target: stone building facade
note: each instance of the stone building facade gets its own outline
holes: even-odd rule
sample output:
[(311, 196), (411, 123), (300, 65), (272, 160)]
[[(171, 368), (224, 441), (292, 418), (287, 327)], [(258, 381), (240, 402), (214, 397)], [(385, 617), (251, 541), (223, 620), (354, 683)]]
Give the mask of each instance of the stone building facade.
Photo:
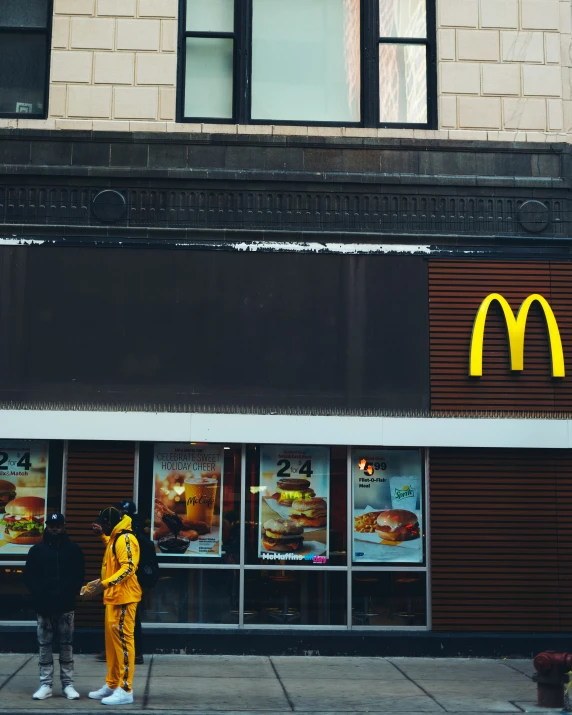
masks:
[[(571, 57), (571, 12), (569, 0), (437, 0), (438, 125), (427, 133), (420, 134), (421, 130), (368, 129), (312, 126), (257, 126), (255, 134), (379, 137), (414, 137), (422, 139), (440, 139), (518, 141), (565, 141), (572, 130)], [(0, 120), (0, 125), (9, 127), (106, 131), (163, 131), (209, 133), (253, 133), (244, 125), (197, 123), (176, 123), (177, 58), (179, 9), (177, 0), (54, 0), (49, 109), (47, 120)]]
[[(524, 655), (539, 647), (561, 650), (570, 628), (572, 369), (572, 195), (572, 0), (5, 0), (0, 9), (0, 335), (0, 462), (42, 454), (46, 508), (66, 512), (72, 535), (83, 544), (94, 579), (101, 557), (85, 529), (102, 503), (133, 497), (153, 538), (162, 507), (185, 516), (187, 473), (164, 473), (160, 456), (210, 449), (209, 490), (216, 480), (220, 500), (208, 518), (212, 531), (159, 543), (162, 577), (142, 608), (147, 648), (232, 652), (284, 652)], [(0, 536), (0, 633), (17, 629), (23, 650), (36, 638), (21, 576), (23, 555)], [(294, 473), (305, 494), (315, 493), (320, 511), (302, 536), (294, 523), (288, 559), (265, 530), (273, 500), (281, 518), (293, 515), (279, 498)], [(360, 518), (395, 511), (401, 497), (409, 504), (396, 549), (372, 535), (378, 522), (359, 532)], [(81, 648), (97, 648), (98, 607), (83, 604), (77, 615)], [(480, 352), (481, 375), (470, 372), (476, 315), (487, 325)], [(47, 63), (44, 78), (25, 48), (40, 47), (36, 61)], [(391, 501), (390, 483), (406, 477)], [(23, 77), (38, 85), (29, 96)]]

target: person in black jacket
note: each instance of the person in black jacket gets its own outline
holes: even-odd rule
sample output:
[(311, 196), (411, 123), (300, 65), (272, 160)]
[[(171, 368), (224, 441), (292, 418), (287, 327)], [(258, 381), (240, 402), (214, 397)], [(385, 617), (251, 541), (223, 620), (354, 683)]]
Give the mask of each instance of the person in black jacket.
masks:
[(63, 695), (69, 699), (79, 699), (79, 695), (73, 686), (73, 651), (72, 647), (75, 601), (84, 580), (84, 556), (79, 546), (70, 540), (65, 530), (65, 519), (63, 514), (55, 513), (48, 517), (42, 541), (31, 548), (28, 554), (24, 574), (24, 580), (32, 595), (33, 605), (37, 613), (37, 629), (40, 657), (40, 687), (33, 695), (34, 699), (42, 700), (52, 696), (52, 689), (54, 670), (52, 646), (55, 637), (59, 637), (60, 651), (60, 673)]

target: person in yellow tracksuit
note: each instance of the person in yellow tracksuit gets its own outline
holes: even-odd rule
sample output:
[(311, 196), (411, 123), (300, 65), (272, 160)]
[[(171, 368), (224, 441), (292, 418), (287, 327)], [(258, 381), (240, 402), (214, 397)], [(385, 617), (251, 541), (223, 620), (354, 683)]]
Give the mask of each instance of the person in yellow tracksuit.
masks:
[(131, 531), (132, 521), (128, 515), (123, 516), (116, 507), (108, 507), (100, 512), (98, 522), (101, 527), (101, 536), (106, 546), (102, 565), (101, 578), (92, 584), (91, 593), (102, 593), (105, 606), (105, 641), (107, 668), (106, 684), (99, 689), (88, 694), (90, 698), (99, 700), (106, 705), (133, 704), (133, 692), (132, 687), (135, 660), (134, 633), (135, 616), (138, 604), (141, 600), (142, 592), (136, 575), (140, 554), (139, 542)]

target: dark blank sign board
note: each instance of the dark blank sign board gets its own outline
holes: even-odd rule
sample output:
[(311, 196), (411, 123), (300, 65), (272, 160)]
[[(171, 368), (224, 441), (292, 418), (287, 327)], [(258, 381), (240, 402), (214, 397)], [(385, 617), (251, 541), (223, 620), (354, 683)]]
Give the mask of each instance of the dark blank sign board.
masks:
[(45, 401), (65, 405), (122, 405), (139, 409), (295, 409), (358, 413), (367, 410), (427, 410), (429, 406), (428, 287), (426, 259), (414, 256), (342, 255), (291, 253), (27, 246), (0, 248), (0, 321), (3, 340), (0, 349), (0, 401), (33, 405)]

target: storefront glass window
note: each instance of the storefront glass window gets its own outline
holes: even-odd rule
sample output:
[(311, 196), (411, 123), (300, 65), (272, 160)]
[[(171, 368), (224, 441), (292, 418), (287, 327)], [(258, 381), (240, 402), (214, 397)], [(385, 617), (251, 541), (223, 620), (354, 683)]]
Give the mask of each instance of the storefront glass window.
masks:
[(424, 571), (387, 572), (383, 571), (357, 571), (352, 574), (352, 622), (354, 626), (426, 626), (426, 575)]
[(327, 626), (345, 626), (347, 613), (346, 598), (346, 573), (342, 571), (327, 572), (282, 570), (247, 570), (245, 574), (245, 623), (287, 626), (308, 625)]
[(365, 447), (352, 449), (351, 470), (353, 508), (353, 563), (362, 562), (384, 564), (399, 563), (424, 564), (424, 524), (423, 471), (422, 452), (418, 450), (386, 450)]
[(316, 567), (345, 565), (347, 561), (347, 453), (345, 448), (295, 445), (263, 445), (248, 447), (247, 454), (246, 513), (246, 540), (247, 564), (282, 565), (291, 568), (312, 565)]
[(150, 623), (168, 623), (239, 624), (239, 569), (161, 569), (161, 576), (155, 588), (146, 592), (143, 604), (142, 621)]
[(31, 599), (27, 588), (23, 580), (23, 566), (4, 566), (0, 568), (0, 610), (2, 614), (2, 620), (11, 621), (36, 620), (36, 615), (31, 606)]
[(173, 443), (142, 444), (140, 454), (140, 513), (146, 517), (146, 525), (153, 540), (161, 563), (212, 564), (240, 564), (240, 492), (241, 448), (237, 445)]
[[(141, 618), (150, 628), (165, 625), (266, 629), (325, 628), (428, 628), (427, 599), (425, 480), (424, 450), (420, 449), (384, 449), (378, 446), (349, 447), (324, 445), (191, 443), (159, 442), (122, 446), (121, 459), (139, 464), (137, 481), (131, 486), (130, 473), (113, 494), (136, 495), (140, 523), (154, 542), (161, 569), (158, 585), (144, 594)], [(81, 476), (106, 469), (105, 463), (91, 464), (98, 454), (89, 450), (67, 459), (67, 491), (62, 495), (64, 464), (68, 452), (63, 443), (13, 444), (4, 440), (4, 452), (26, 472), (5, 485), (5, 502), (14, 499), (14, 493), (46, 497), (45, 510), (56, 511), (67, 504), (70, 537), (83, 544), (90, 572), (97, 573), (103, 551), (99, 542), (84, 539), (94, 510), (104, 493), (109, 500), (109, 485), (107, 480), (87, 508), (82, 505), (86, 490), (93, 489)], [(4, 621), (36, 620), (22, 577), (26, 551), (14, 551), (14, 544), (0, 539), (4, 560), (0, 567), (0, 603)], [(91, 625), (99, 618), (98, 605), (78, 603), (78, 623)]]

